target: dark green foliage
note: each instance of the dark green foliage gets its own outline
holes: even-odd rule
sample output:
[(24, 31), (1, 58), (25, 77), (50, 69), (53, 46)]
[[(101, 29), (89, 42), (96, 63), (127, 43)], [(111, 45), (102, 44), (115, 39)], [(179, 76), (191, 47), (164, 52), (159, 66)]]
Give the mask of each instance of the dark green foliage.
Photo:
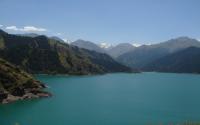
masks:
[(56, 40), (54, 39), (50, 39), (45, 36), (28, 37), (24, 36), (14, 35), (8, 34), (2, 31), (0, 33), (0, 38), (2, 38), (1, 42), (3, 42), (4, 47), (0, 48), (0, 57), (4, 58), (10, 62), (19, 66), (25, 70), (31, 73), (42, 73), (55, 74), (59, 73), (60, 74), (64, 73), (71, 74), (92, 74), (96, 73), (115, 72), (127, 72), (131, 71), (131, 69), (120, 64), (115, 61), (110, 57), (104, 54), (97, 53), (83, 49), (78, 48)]
[(102, 70), (105, 72), (127, 72), (127, 71), (131, 72), (133, 70), (129, 70), (131, 69), (127, 67), (118, 63), (109, 56), (106, 54), (100, 54), (100, 53), (93, 51), (91, 54), (91, 51), (84, 50), (88, 53), (88, 55), (89, 59), (95, 64), (96, 64), (102, 67)]

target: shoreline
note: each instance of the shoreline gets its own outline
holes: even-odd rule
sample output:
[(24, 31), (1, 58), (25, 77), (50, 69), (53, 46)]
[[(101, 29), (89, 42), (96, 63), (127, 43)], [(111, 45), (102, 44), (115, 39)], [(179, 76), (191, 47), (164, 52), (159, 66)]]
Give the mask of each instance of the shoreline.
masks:
[(22, 96), (16, 96), (9, 94), (5, 93), (3, 94), (8, 94), (5, 96), (8, 96), (1, 101), (3, 102), (0, 102), (0, 104), (7, 104), (15, 102), (21, 100), (35, 99), (39, 98), (37, 99), (42, 98), (47, 98), (52, 96), (53, 95), (48, 92), (42, 91), (39, 90), (38, 93), (35, 93), (31, 92), (33, 93), (29, 92), (27, 93)]

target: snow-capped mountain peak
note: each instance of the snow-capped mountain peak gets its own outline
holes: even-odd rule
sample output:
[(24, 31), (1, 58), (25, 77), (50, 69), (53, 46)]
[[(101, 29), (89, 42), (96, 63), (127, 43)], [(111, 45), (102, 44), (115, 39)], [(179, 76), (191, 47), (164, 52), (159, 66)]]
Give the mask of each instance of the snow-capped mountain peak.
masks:
[(112, 45), (108, 43), (103, 42), (99, 44), (99, 47), (106, 49), (110, 48), (111, 46), (112, 48)]

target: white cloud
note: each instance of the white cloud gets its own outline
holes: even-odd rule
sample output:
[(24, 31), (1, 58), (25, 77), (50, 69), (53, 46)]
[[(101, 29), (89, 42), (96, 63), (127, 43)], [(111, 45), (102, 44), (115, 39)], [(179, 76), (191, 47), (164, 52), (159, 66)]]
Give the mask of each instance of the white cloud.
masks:
[(25, 32), (41, 32), (48, 31), (46, 29), (42, 28), (40, 28), (32, 26), (25, 26), (22, 28), (18, 28), (15, 26), (9, 26), (5, 28), (8, 30), (20, 31)]
[(2, 27), (4, 26), (0, 24), (0, 27)]
[(26, 27), (22, 28), (22, 31), (29, 32), (42, 32), (47, 31), (47, 30), (43, 28), (39, 28), (32, 26), (24, 26)]
[(57, 36), (61, 36), (63, 34), (61, 33), (56, 33)]
[(7, 26), (6, 29), (8, 30), (12, 30), (17, 31), (18, 30), (16, 26)]
[(5, 28), (8, 30), (12, 30), (17, 31), (19, 29), (15, 26), (9, 26)]
[(73, 42), (72, 41), (68, 39), (64, 38), (62, 40), (67, 43), (69, 44)]
[(106, 49), (112, 46), (111, 44), (104, 42), (103, 42), (98, 45), (102, 48), (104, 48)]

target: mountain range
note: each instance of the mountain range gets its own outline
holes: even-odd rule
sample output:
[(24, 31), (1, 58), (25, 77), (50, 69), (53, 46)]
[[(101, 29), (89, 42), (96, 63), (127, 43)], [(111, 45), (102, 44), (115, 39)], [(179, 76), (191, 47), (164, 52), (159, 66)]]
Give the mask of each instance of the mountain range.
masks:
[[(117, 61), (127, 66), (144, 71), (153, 71), (174, 72), (184, 72), (188, 73), (195, 72), (199, 72), (200, 70), (197, 68), (194, 71), (194, 67), (199, 67), (196, 64), (200, 64), (194, 55), (197, 56), (198, 51), (196, 49), (200, 48), (200, 43), (198, 40), (187, 37), (180, 37), (172, 39), (171, 39), (167, 41), (156, 44), (148, 45), (143, 45), (138, 47), (131, 45), (133, 44), (126, 43), (122, 43), (115, 46), (108, 47), (104, 48), (97, 44), (87, 41), (87, 45), (84, 44), (84, 40), (74, 42), (77, 44), (71, 43), (74, 45), (83, 48), (95, 51), (102, 53), (106, 53), (112, 57)], [(191, 57), (195, 58), (191, 61), (195, 64), (193, 67), (188, 65), (187, 64), (183, 59), (186, 59)], [(190, 53), (188, 55), (187, 53), (190, 49)], [(194, 51), (194, 53), (191, 52)], [(196, 48), (191, 48), (194, 47)], [(178, 58), (181, 57), (183, 58)]]
[[(51, 73), (84, 74), (91, 74), (113, 72), (126, 72), (137, 71), (132, 69), (137, 69), (141, 71), (156, 71), (179, 72), (178, 69), (176, 71), (171, 69), (172, 62), (167, 65), (161, 64), (162, 60), (166, 61), (173, 55), (174, 60), (176, 55), (180, 55), (190, 47), (190, 51), (195, 51), (195, 49), (191, 49), (191, 47), (200, 48), (200, 43), (198, 40), (187, 37), (180, 37), (156, 44), (148, 45), (144, 45), (137, 47), (131, 44), (127, 43), (122, 43), (115, 46), (107, 46), (106, 48), (92, 42), (83, 40), (80, 39), (69, 44), (66, 43), (59, 38), (55, 37), (48, 37), (41, 35), (28, 36), (24, 35), (14, 35), (1, 31), (0, 34), (0, 57), (14, 64), (19, 66), (25, 70), (30, 73)], [(177, 57), (175, 61), (177, 62), (176, 65), (184, 65), (185, 63), (183, 60)], [(187, 69), (187, 64), (179, 71), (182, 72), (192, 72)], [(189, 54), (183, 55), (186, 59)], [(193, 60), (194, 63), (198, 60)]]
[(179, 38), (169, 40), (161, 43), (150, 45), (145, 45), (138, 47), (132, 51), (131, 51), (120, 56), (115, 59), (122, 63), (127, 65), (127, 66), (140, 68), (141, 69), (150, 63), (156, 60), (169, 54), (171, 54), (187, 48), (190, 47), (200, 47), (200, 43), (198, 40), (187, 37), (177, 37)]
[(90, 41), (80, 40), (78, 40), (73, 42), (72, 41), (71, 45), (76, 46), (80, 48), (82, 48), (94, 51), (101, 53), (105, 53), (111, 56), (111, 57), (116, 58), (121, 55), (130, 51), (134, 50), (134, 48), (137, 48), (131, 44), (127, 43), (122, 43), (115, 46), (108, 46), (100, 44), (99, 45), (94, 43)]
[(15, 35), (9, 34), (1, 30), (0, 33), (0, 57), (14, 64), (19, 66), (29, 73), (48, 73), (55, 74), (53, 73), (76, 74), (94, 74), (98, 73), (119, 72), (131, 72), (132, 69), (117, 62), (109, 56), (105, 54), (79, 48), (51, 38), (41, 35), (35, 37), (31, 37)]

